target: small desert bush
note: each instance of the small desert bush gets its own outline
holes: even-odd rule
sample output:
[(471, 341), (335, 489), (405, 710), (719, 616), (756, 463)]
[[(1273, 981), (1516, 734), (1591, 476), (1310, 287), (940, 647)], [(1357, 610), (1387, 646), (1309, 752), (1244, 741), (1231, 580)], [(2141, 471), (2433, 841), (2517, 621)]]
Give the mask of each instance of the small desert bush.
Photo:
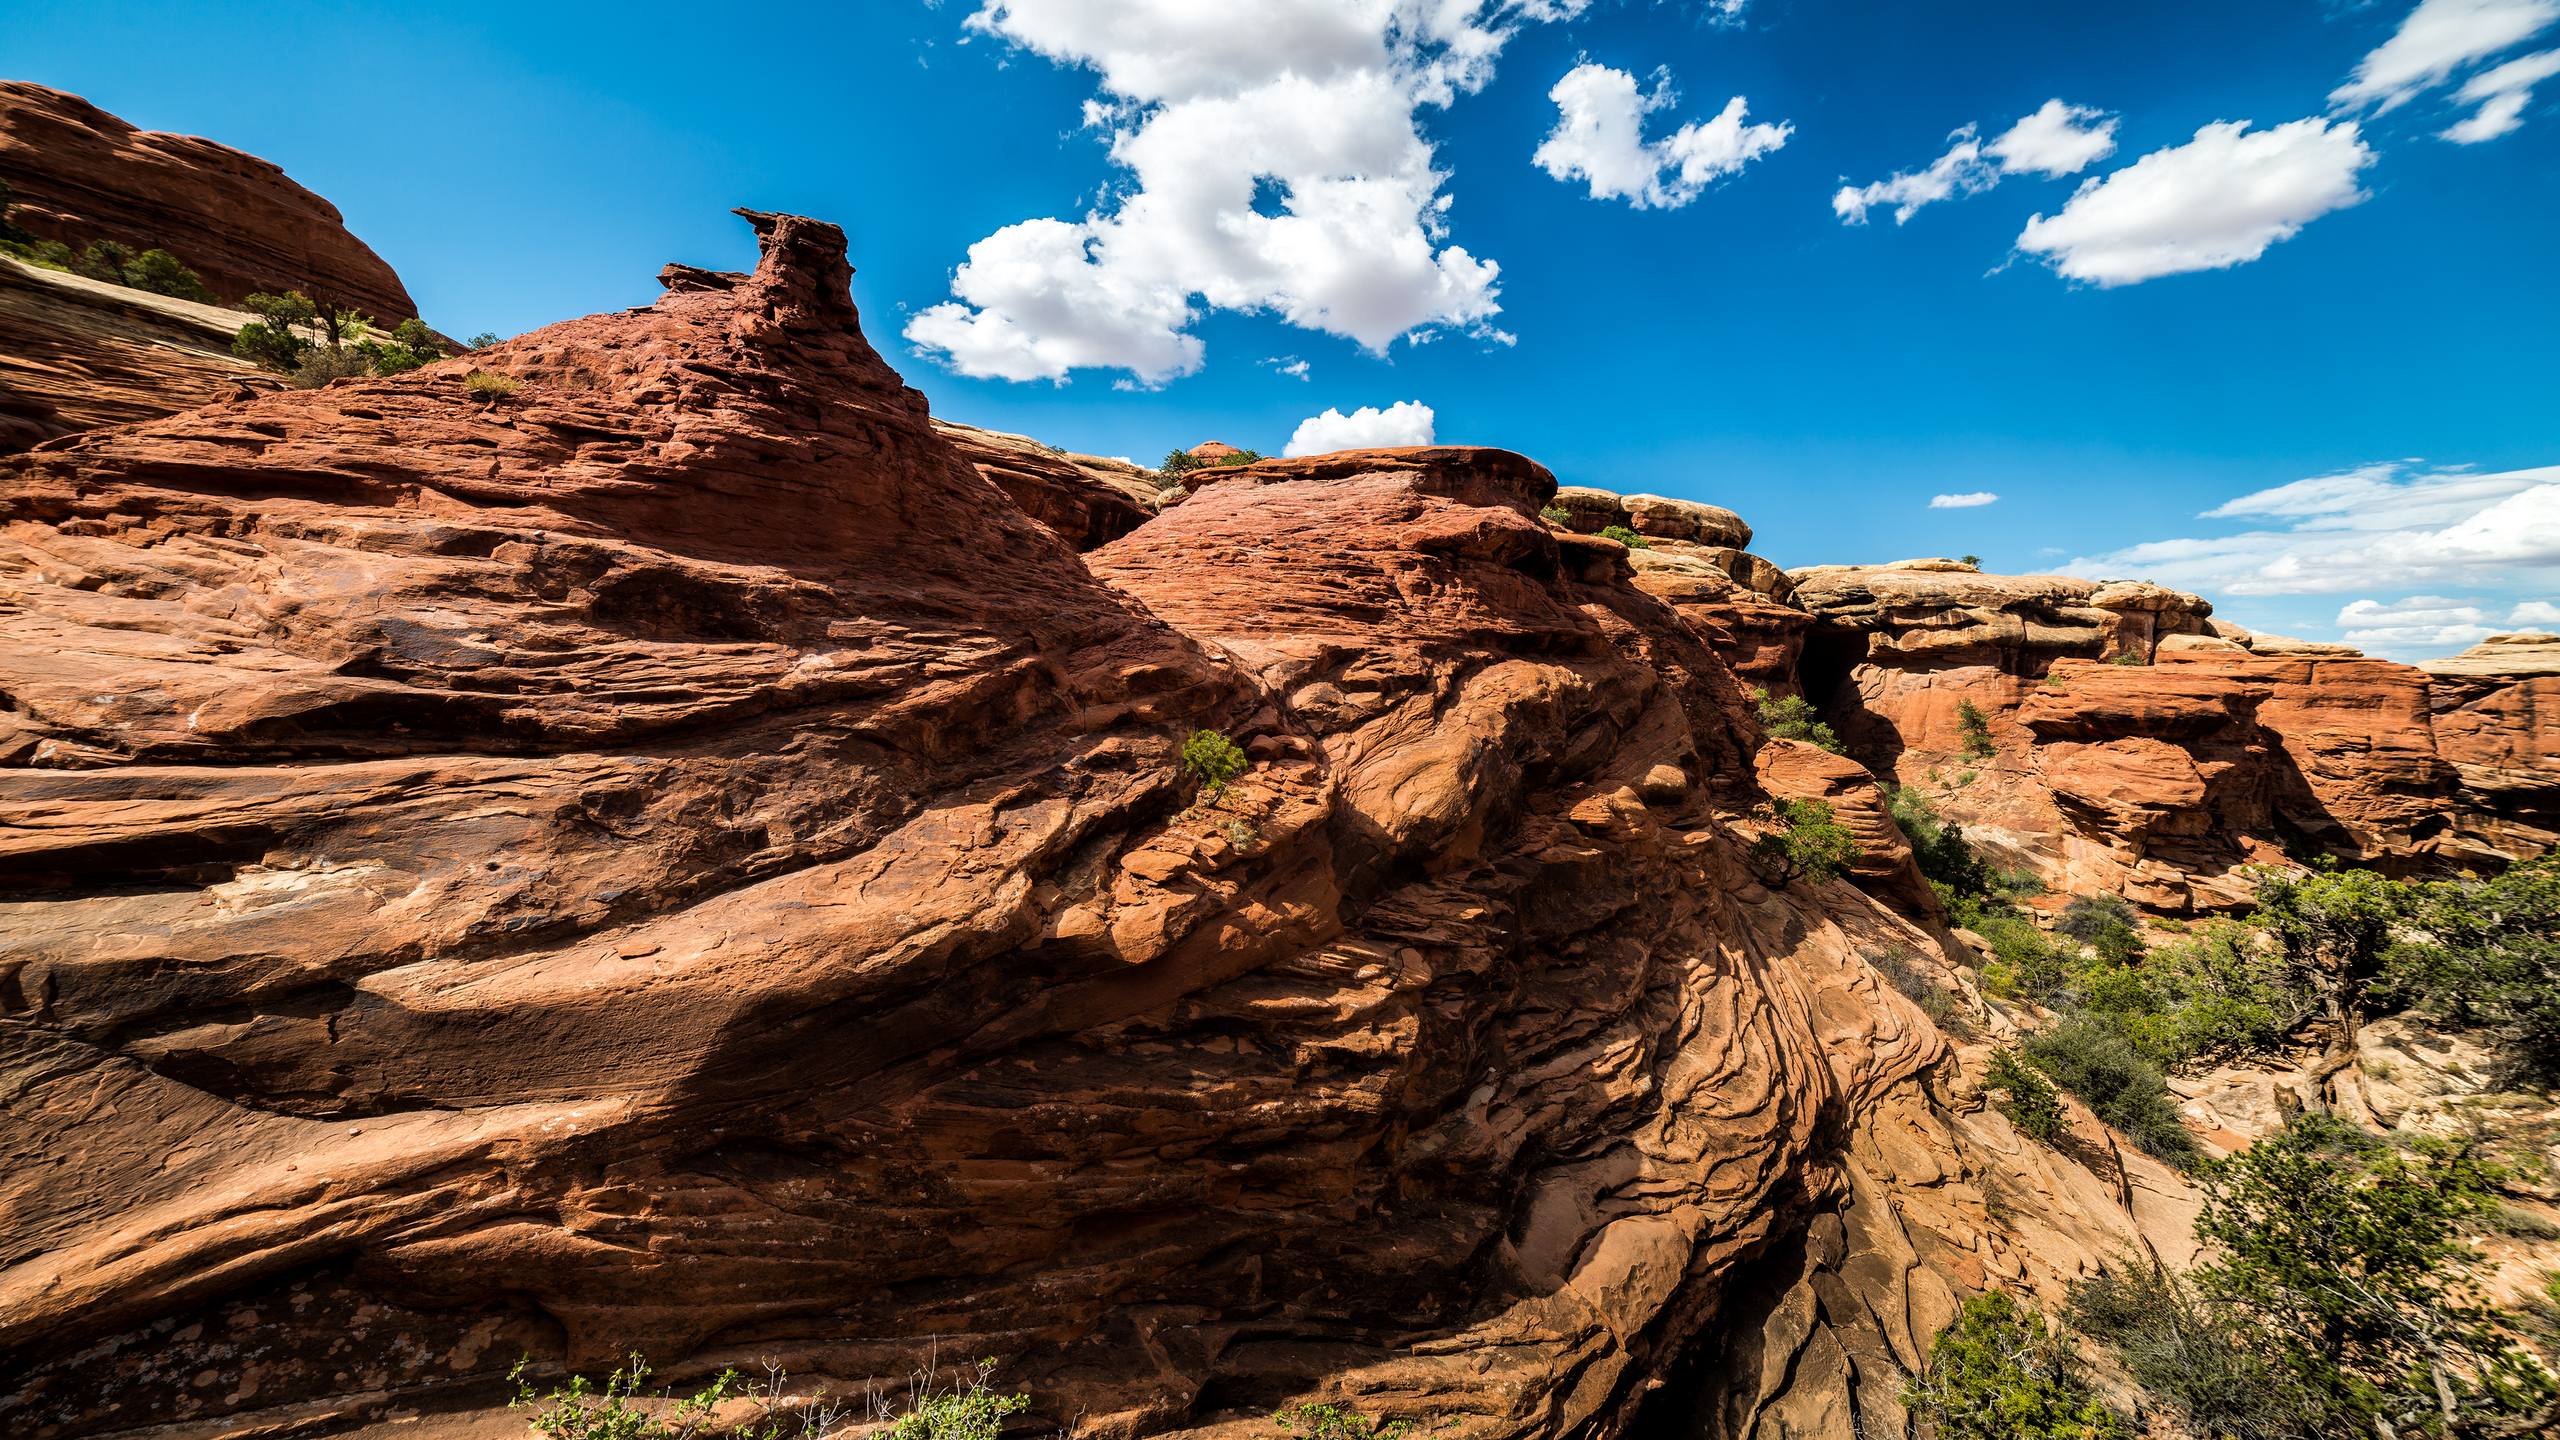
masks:
[(1969, 700), (1959, 700), (1957, 710), (1962, 742), (1962, 751), (1968, 758), (1989, 759), (1996, 755), (1996, 747), (1985, 714)]
[(2147, 1061), (2121, 1032), (2099, 1020), (2075, 1015), (2045, 1030), (2027, 1036), (2022, 1043), (2027, 1058), (2059, 1086), (2084, 1101), (2096, 1115), (2154, 1157), (2181, 1167), (2193, 1164), (2200, 1151), (2180, 1120), (2160, 1070)]
[(2017, 1048), (2005, 1047), (1994, 1051), (1986, 1068), (1985, 1087), (2002, 1092), (1997, 1106), (2020, 1132), (2048, 1143), (2060, 1137), (2065, 1127), (2064, 1113), (2055, 1087), (2024, 1060)]
[(1616, 541), (1632, 549), (1646, 549), (1651, 548), (1647, 539), (1627, 526), (1612, 524), (1604, 527), (1599, 533), (1601, 537)]
[(467, 393), (476, 398), (492, 401), (515, 394), (520, 388), (520, 382), (510, 376), (494, 372), (475, 370), (465, 375), (464, 384)]
[(1774, 698), (1763, 688), (1753, 686), (1749, 693), (1764, 732), (1770, 737), (1803, 741), (1833, 753), (1843, 753), (1843, 748), (1832, 728), (1820, 716), (1811, 703), (1801, 696)]
[(1918, 1423), (1920, 1435), (1936, 1440), (2121, 1440), (2132, 1433), (2125, 1421), (2101, 1402), (2083, 1376), (2069, 1341), (2054, 1334), (2042, 1314), (1996, 1291), (1966, 1299), (1953, 1322), (1935, 1338), (1923, 1370), (1906, 1384), (1900, 1399)]
[(1192, 732), (1181, 746), (1180, 761), (1183, 770), (1200, 784), (1206, 797), (1212, 800), (1219, 798), (1230, 783), (1245, 772), (1249, 762), (1243, 751), (1229, 738), (1216, 730), (1200, 729)]
[(1273, 1412), (1273, 1423), (1291, 1440), (1403, 1440), (1416, 1429), (1411, 1421), (1404, 1420), (1375, 1420), (1339, 1404), (1291, 1404)]
[(1757, 838), (1751, 846), (1751, 855), (1772, 882), (1784, 885), (1800, 878), (1821, 881), (1836, 877), (1854, 863), (1859, 853), (1853, 834), (1837, 821), (1831, 805), (1810, 799), (1778, 799), (1773, 806), (1778, 828)]

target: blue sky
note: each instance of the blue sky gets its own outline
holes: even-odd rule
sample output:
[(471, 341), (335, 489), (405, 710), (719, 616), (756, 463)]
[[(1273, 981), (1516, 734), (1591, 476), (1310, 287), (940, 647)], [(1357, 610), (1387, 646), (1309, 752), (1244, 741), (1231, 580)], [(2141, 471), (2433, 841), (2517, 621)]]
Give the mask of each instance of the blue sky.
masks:
[[(943, 415), (1141, 461), (1210, 436), (1275, 452), (1326, 411), (1300, 443), (1419, 437), (1514, 447), (1575, 482), (1700, 498), (1741, 510), (1782, 565), (1976, 552), (1992, 570), (2145, 574), (2205, 591), (2241, 622), (2414, 658), (2524, 623), (2560, 624), (2560, 471), (2560, 374), (2560, 0), (2264, 0), (2110, 5), (1837, 3), (1832, 0), (1272, 0), (1216, 8), (1180, 0), (870, 0), (733, 18), (707, 7), (84, 5), (0, 26), (0, 73), (77, 91), (142, 126), (207, 135), (273, 159), (340, 206), (447, 332), (514, 331), (649, 299), (664, 260), (737, 267), (751, 255), (733, 204), (817, 214), (847, 227), (867, 329)], [(1947, 197), (1894, 215), (1935, 171)]]

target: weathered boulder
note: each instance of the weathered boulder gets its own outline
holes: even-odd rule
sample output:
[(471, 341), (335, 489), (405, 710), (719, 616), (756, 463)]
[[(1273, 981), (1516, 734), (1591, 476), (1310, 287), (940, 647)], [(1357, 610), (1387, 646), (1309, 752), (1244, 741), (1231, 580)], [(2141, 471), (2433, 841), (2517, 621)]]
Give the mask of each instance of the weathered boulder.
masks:
[(164, 248), (197, 272), (217, 297), (233, 302), (252, 292), (293, 289), (390, 323), (417, 315), (415, 304), (390, 266), (347, 230), (339, 210), (265, 160), (206, 139), (143, 131), (74, 95), (29, 82), (0, 80), (0, 175), (17, 193), (13, 221), (35, 235), (78, 247), (105, 239), (136, 249)]

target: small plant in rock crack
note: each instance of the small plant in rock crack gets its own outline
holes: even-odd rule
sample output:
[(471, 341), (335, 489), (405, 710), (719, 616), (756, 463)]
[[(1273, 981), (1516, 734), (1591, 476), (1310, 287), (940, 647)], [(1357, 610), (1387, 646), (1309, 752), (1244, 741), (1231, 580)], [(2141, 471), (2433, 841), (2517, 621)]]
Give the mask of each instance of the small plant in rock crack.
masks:
[(1184, 771), (1201, 785), (1205, 799), (1213, 802), (1220, 798), (1229, 784), (1244, 773), (1250, 764), (1244, 753), (1230, 738), (1215, 729), (1197, 729), (1188, 736), (1181, 747), (1180, 762)]
[(492, 402), (514, 394), (520, 387), (520, 382), (510, 376), (494, 372), (473, 370), (464, 377), (464, 388), (473, 398)]
[(1242, 819), (1228, 820), (1222, 828), (1223, 835), (1229, 844), (1240, 850), (1249, 849), (1261, 839), (1260, 831), (1254, 824)]
[(1957, 712), (1962, 739), (1963, 752), (1968, 758), (1987, 759), (1996, 755), (1996, 745), (1983, 712), (1969, 700), (1959, 700)]
[(1601, 537), (1619, 542), (1631, 549), (1650, 549), (1650, 543), (1646, 538), (1627, 526), (1614, 524), (1604, 527), (1599, 533)]
[(1273, 1413), (1273, 1421), (1290, 1440), (1403, 1440), (1415, 1430), (1413, 1422), (1406, 1420), (1373, 1420), (1339, 1404), (1297, 1404), (1283, 1407)]

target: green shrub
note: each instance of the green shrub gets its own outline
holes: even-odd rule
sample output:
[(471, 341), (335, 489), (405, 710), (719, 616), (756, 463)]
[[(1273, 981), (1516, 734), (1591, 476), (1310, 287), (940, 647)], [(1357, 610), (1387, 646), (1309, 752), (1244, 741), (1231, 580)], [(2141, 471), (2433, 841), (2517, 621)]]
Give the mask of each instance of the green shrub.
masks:
[(464, 377), (464, 388), (469, 395), (487, 401), (494, 401), (515, 394), (520, 388), (520, 382), (510, 376), (494, 372), (473, 370)]
[(1404, 1420), (1373, 1420), (1338, 1404), (1298, 1404), (1281, 1407), (1272, 1417), (1276, 1426), (1293, 1440), (1403, 1440), (1414, 1428), (1412, 1422)]
[(1960, 557), (1961, 562), (1978, 570), (1983, 563), (1982, 557), (1976, 554), (1967, 554)]
[(2133, 907), (2118, 895), (2074, 896), (2066, 905), (2056, 923), (2056, 930), (2090, 947), (2101, 961), (2122, 966), (2143, 954)]
[(1624, 525), (1613, 524), (1604, 527), (1599, 533), (1601, 537), (1618, 542), (1632, 549), (1650, 549), (1650, 541), (1632, 529)]
[(2066, 1128), (2064, 1112), (2055, 1087), (2026, 1062), (2014, 1047), (2003, 1047), (1992, 1054), (1986, 1069), (1985, 1086), (2004, 1092), (1998, 1107), (2019, 1131), (2048, 1143), (2058, 1138)]
[(1983, 985), (1999, 995), (2045, 1002), (2057, 996), (2072, 976), (2068, 957), (2028, 920), (2011, 911), (1994, 911), (1977, 907), (1968, 914), (1968, 925), (1988, 943), (1993, 955), (1982, 971)]
[(142, 290), (200, 303), (214, 303), (216, 298), (197, 273), (179, 261), (165, 249), (151, 248), (135, 257), (129, 272), (131, 278), (125, 283)]
[(2149, 1259), (2127, 1259), (2113, 1271), (2073, 1284), (2065, 1316), (2071, 1327), (2106, 1346), (2136, 1385), (2177, 1413), (2188, 1434), (2249, 1440), (2324, 1440), (2316, 1406), (2288, 1370), (2274, 1362), (2247, 1328), (2197, 1294), (2192, 1284)]
[(1970, 1032), (1970, 1024), (1958, 993), (1940, 983), (1920, 966), (1908, 951), (1890, 951), (1870, 958), (1870, 964), (1900, 993), (1912, 1001), (1939, 1029), (1961, 1036)]
[[(600, 1385), (580, 1376), (541, 1392), (525, 1377), (529, 1362), (520, 1360), (509, 1377), (516, 1390), (508, 1408), (530, 1410), (529, 1429), (548, 1440), (848, 1440), (859, 1434), (870, 1440), (998, 1440), (1009, 1418), (1029, 1408), (1028, 1395), (999, 1393), (988, 1384), (997, 1362), (985, 1359), (945, 1384), (932, 1370), (917, 1372), (903, 1406), (875, 1393), (859, 1408), (820, 1391), (786, 1398), (785, 1375), (776, 1370), (767, 1382), (746, 1381), (735, 1369), (724, 1371), (705, 1387), (687, 1396), (645, 1390), (650, 1370), (636, 1352)], [(734, 1402), (745, 1402), (746, 1418), (722, 1418), (720, 1412)]]
[(1949, 1327), (1934, 1339), (1924, 1369), (1904, 1386), (1900, 1399), (1920, 1425), (1920, 1434), (1933, 1440), (2121, 1440), (2131, 1433), (2124, 1420), (2102, 1404), (2083, 1377), (2068, 1342), (2052, 1334), (2043, 1316), (1998, 1291), (1966, 1299)]
[(41, 240), (31, 238), (22, 242), (0, 241), (0, 252), (5, 252), (31, 264), (59, 271), (69, 272), (74, 269), (76, 257), (68, 245), (58, 240)]
[(2201, 1057), (2216, 1059), (2274, 1050), (2313, 1013), (2318, 999), (2312, 984), (2260, 941), (2261, 931), (2224, 919), (2147, 952), (2136, 966), (2093, 965), (2077, 979), (2082, 1008), (2114, 1019), (2145, 1057), (2164, 1067)]
[(1752, 687), (1749, 693), (1764, 731), (1769, 737), (1805, 741), (1835, 754), (1843, 753), (1843, 748), (1832, 728), (1822, 720), (1810, 702), (1800, 695), (1773, 699), (1763, 687)]
[(1957, 710), (1962, 740), (1962, 753), (1971, 759), (1990, 759), (1996, 754), (1996, 748), (1985, 714), (1969, 700), (1959, 700)]
[(2023, 1041), (2026, 1057), (2057, 1084), (2083, 1101), (2096, 1115), (2154, 1157), (2181, 1167), (2193, 1164), (2200, 1152), (2180, 1120), (2160, 1070), (2144, 1059), (2123, 1033), (2100, 1019), (2075, 1014)]
[(1258, 451), (1243, 450), (1213, 459), (1198, 457), (1185, 450), (1169, 451), (1157, 468), (1158, 474), (1169, 481), (1197, 469), (1213, 466), (1239, 466), (1253, 463), (1264, 458)]
[(1891, 816), (1912, 845), (1917, 866), (1952, 910), (1955, 902), (1964, 898), (1979, 899), (1993, 893), (1993, 872), (1965, 840), (1960, 827), (1941, 819), (1926, 795), (1914, 787), (1888, 784), (1881, 787)]
[(2408, 937), (2387, 947), (2374, 995), (2386, 1004), (2411, 1005), (2449, 1024), (2490, 1029), (2499, 1040), (2504, 1082), (2546, 1086), (2560, 1085), (2560, 850), (2512, 867), (2494, 879), (2445, 882), (2416, 887), (2407, 920)]
[(1550, 523), (1561, 526), (1569, 526), (1572, 518), (1571, 512), (1561, 506), (1549, 504), (1541, 510), (1541, 518)]
[(1180, 762), (1184, 770), (1202, 786), (1207, 797), (1212, 800), (1219, 798), (1230, 783), (1245, 772), (1249, 763), (1243, 751), (1221, 732), (1200, 728), (1189, 735), (1181, 747)]
[(422, 320), (412, 318), (401, 322), (393, 331), (388, 343), (365, 342), (357, 347), (368, 359), (374, 373), (381, 375), (399, 374), (446, 357), (442, 345)]
[(369, 375), (374, 372), (371, 359), (357, 347), (307, 347), (287, 378), (292, 388), (317, 388), (338, 379)]
[(2470, 1146), (2437, 1141), (2396, 1148), (2331, 1115), (2306, 1114), (2234, 1156), (2199, 1167), (2206, 1200), (2195, 1230), (2218, 1256), (2192, 1273), (2199, 1292), (2248, 1328), (2249, 1342), (2285, 1370), (2336, 1434), (2491, 1433), (2487, 1420), (2529, 1414), (2560, 1394), (2551, 1374), (2513, 1344), (2481, 1301), (2473, 1270), (2479, 1260), (2462, 1235), (2491, 1212), (2496, 1173)]
[(242, 307), (261, 317), (239, 329), (232, 345), (235, 355), (264, 367), (289, 374), (299, 365), (311, 344), (302, 331), (316, 322), (318, 311), (313, 302), (299, 291), (287, 291), (282, 294), (254, 293), (242, 300)]
[(2151, 662), (2140, 654), (2130, 649), (2111, 656), (2107, 663), (2116, 666), (2148, 666)]
[(1778, 799), (1773, 805), (1779, 828), (1756, 839), (1749, 848), (1753, 858), (1774, 883), (1785, 885), (1801, 877), (1818, 882), (1834, 878), (1856, 861), (1859, 851), (1853, 834), (1837, 821), (1831, 805), (1810, 799)]
[(467, 349), (476, 350), (488, 348), (501, 343), (501, 337), (494, 332), (483, 331), (475, 334), (464, 342)]

